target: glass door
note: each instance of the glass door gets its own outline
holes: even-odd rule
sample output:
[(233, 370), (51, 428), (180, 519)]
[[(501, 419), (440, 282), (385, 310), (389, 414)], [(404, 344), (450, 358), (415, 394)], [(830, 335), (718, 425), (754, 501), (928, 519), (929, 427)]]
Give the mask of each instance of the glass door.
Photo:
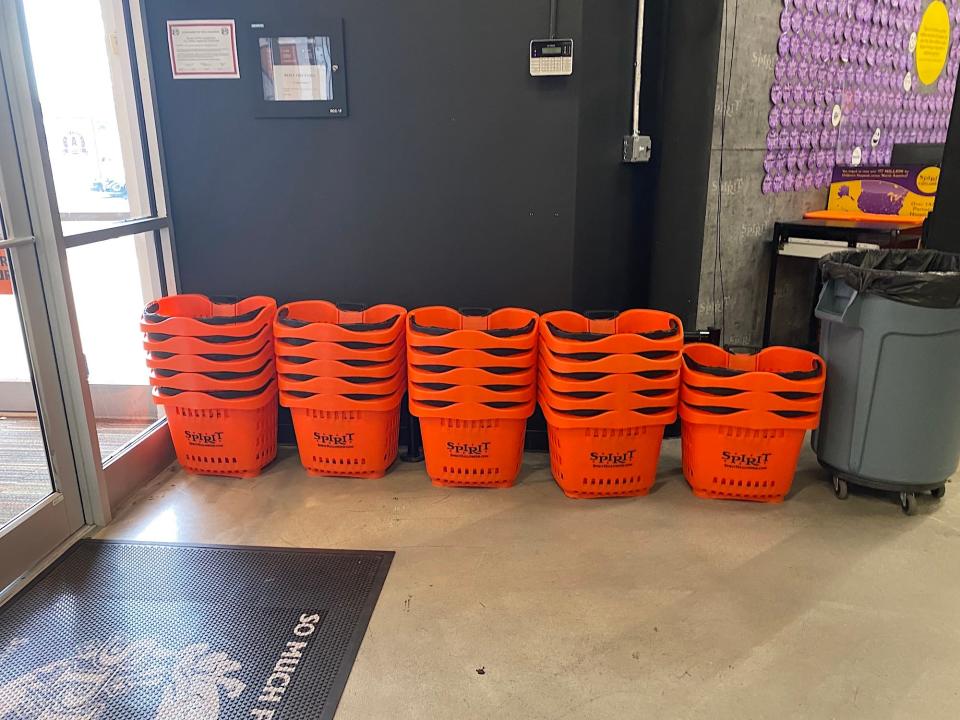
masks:
[(149, 480), (172, 459), (172, 448), (161, 411), (153, 404), (138, 322), (144, 304), (173, 290), (172, 240), (168, 221), (145, 38), (137, 0), (15, 0), (22, 10), (21, 24), (27, 63), (35, 82), (33, 89), (45, 138), (40, 151), (47, 163), (47, 189), (53, 223), (65, 253), (69, 298), (75, 316), (83, 357), (91, 423), (94, 427), (100, 470), (109, 499), (115, 501)]
[(15, 582), (49, 554), (70, 540), (86, 523), (80, 488), (81, 475), (75, 453), (64, 388), (69, 386), (69, 349), (63, 346), (57, 329), (68, 316), (56, 309), (63, 299), (55, 293), (59, 283), (56, 247), (43, 225), (41, 208), (32, 203), (27, 189), (36, 178), (26, 172), (22, 163), (31, 129), (29, 112), (11, 96), (8, 89), (24, 82), (15, 48), (8, 44), (9, 4), (0, 8), (0, 591)]

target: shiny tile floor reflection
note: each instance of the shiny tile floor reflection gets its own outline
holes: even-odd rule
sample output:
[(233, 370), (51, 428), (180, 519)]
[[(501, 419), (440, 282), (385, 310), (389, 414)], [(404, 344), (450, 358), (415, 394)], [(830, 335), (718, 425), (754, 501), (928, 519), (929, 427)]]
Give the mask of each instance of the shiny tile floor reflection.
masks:
[(955, 616), (960, 597), (960, 506), (950, 485), (942, 503), (923, 502), (919, 517), (905, 518), (891, 498), (859, 493), (838, 502), (811, 454), (806, 452), (790, 499), (778, 506), (698, 500), (691, 495), (681, 475), (678, 441), (666, 442), (659, 483), (649, 498), (578, 502), (564, 498), (550, 476), (546, 455), (529, 455), (519, 486), (508, 490), (451, 490), (432, 487), (419, 465), (400, 465), (383, 481), (308, 478), (291, 449), (255, 481), (192, 477), (172, 468), (143, 493), (99, 536), (157, 541), (397, 550), (397, 555), (338, 712), (338, 720), (429, 718), (838, 718), (956, 718), (960, 709), (955, 679), (960, 669), (960, 629)]

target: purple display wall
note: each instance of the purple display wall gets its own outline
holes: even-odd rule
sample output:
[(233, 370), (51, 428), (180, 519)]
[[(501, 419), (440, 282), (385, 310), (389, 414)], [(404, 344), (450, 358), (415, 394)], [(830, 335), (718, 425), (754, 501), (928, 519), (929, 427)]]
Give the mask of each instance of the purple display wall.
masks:
[(764, 164), (763, 193), (777, 193), (828, 187), (834, 165), (873, 166), (889, 164), (894, 143), (944, 143), (946, 136), (960, 61), (960, 0), (784, 0), (774, 81), (770, 93), (769, 129)]

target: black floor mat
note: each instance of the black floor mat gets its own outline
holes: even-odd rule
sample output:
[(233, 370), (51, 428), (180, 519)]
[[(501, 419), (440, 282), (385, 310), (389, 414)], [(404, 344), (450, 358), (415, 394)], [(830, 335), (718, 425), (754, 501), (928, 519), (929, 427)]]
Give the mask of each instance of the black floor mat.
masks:
[(393, 552), (279, 549), (120, 542), (83, 541), (0, 610), (0, 720), (258, 720), (321, 720), (333, 717), (393, 557)]

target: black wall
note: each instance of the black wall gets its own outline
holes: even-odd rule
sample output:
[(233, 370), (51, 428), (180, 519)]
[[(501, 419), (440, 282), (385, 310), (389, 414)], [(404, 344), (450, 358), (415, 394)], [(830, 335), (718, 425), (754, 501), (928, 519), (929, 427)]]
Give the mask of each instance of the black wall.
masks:
[[(654, 135), (654, 161), (648, 165), (622, 164), (622, 138), (630, 128), (637, 0), (559, 0), (559, 36), (575, 38), (574, 76), (567, 78), (530, 78), (528, 70), (528, 41), (547, 34), (549, 0), (146, 0), (146, 10), (174, 228), (181, 291), (226, 295), (268, 294), (282, 302), (312, 298), (406, 305), (522, 306), (534, 309), (657, 307), (676, 311), (697, 299), (707, 163), (686, 164), (692, 155), (709, 158), (709, 133), (673, 134), (691, 112), (703, 113), (700, 126), (711, 123), (718, 37), (712, 26), (720, 0), (688, 1), (648, 0), (641, 129)], [(249, 52), (251, 22), (309, 29), (310, 18), (343, 17), (349, 117), (337, 119), (258, 119), (253, 116)], [(167, 19), (236, 18), (242, 80), (172, 80), (165, 25)], [(671, 91), (668, 113), (663, 108), (669, 56), (685, 64), (672, 74), (687, 84)], [(683, 184), (664, 210), (656, 188), (664, 178)], [(650, 267), (671, 267), (661, 293), (651, 293)], [(684, 266), (663, 261), (674, 242), (687, 250)], [(691, 273), (680, 290), (674, 286), (680, 273)]]
[[(612, 184), (623, 186), (637, 169), (620, 166), (619, 143), (630, 115), (633, 1), (604, 1), (602, 14), (587, 12), (593, 34), (584, 36), (584, 12), (580, 0), (560, 0), (560, 34), (576, 38), (575, 76), (561, 79), (533, 79), (527, 72), (528, 41), (546, 33), (548, 2), (399, 0), (327, 0), (315, 3), (244, 0), (150, 0), (148, 15), (182, 290), (232, 294), (267, 293), (284, 300), (316, 297), (406, 304), (517, 305), (543, 310), (574, 303), (576, 230), (601, 249), (614, 238), (622, 245), (639, 234), (630, 209), (605, 196)], [(255, 119), (249, 110), (250, 86), (243, 80), (174, 81), (170, 74), (165, 28), (166, 19), (236, 17), (241, 45), (248, 42), (251, 21), (298, 24), (308, 17), (344, 17), (349, 118), (291, 120)], [(610, 278), (601, 278), (598, 299), (608, 303)], [(588, 132), (602, 116), (610, 136)], [(241, 75), (258, 71), (247, 64), (241, 47)], [(577, 300), (593, 302), (588, 283)]]

